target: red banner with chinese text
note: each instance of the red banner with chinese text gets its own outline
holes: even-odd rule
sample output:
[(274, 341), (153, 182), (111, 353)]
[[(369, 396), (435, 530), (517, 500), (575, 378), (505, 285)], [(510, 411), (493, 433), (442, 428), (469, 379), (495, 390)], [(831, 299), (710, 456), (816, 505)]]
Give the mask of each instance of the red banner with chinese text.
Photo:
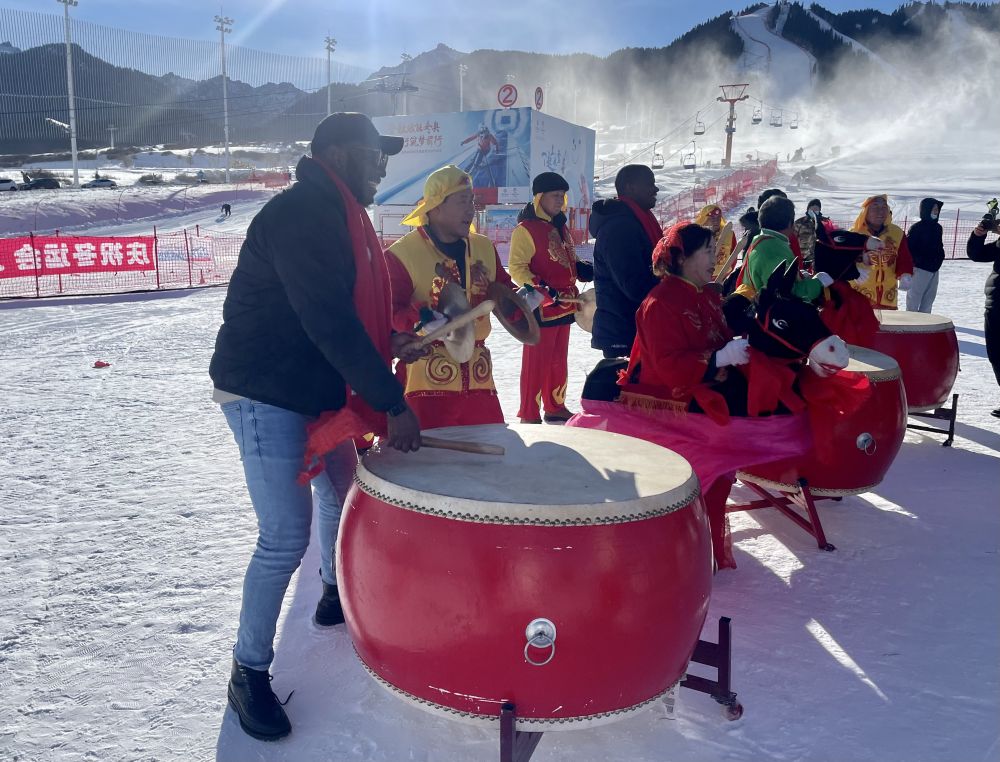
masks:
[(156, 271), (154, 236), (118, 237), (64, 237), (36, 236), (0, 239), (0, 279), (6, 278), (85, 274), (90, 273), (147, 272)]

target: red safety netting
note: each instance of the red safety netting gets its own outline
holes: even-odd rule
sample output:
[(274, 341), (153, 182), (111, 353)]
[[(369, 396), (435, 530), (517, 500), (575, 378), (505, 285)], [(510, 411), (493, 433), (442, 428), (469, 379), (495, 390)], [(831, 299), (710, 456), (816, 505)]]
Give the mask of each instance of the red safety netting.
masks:
[(176, 233), (141, 236), (27, 236), (0, 239), (0, 298), (100, 294), (184, 288), (226, 284), (232, 275), (244, 237), (184, 230)]

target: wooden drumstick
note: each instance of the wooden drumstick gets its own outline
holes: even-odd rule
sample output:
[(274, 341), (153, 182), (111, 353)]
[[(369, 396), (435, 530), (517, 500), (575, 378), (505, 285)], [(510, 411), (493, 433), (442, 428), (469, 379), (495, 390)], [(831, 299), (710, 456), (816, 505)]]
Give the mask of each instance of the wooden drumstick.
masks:
[(492, 300), (487, 299), (469, 310), (451, 319), (444, 325), (408, 345), (412, 347), (423, 348), (446, 336), (455, 330), (493, 311), (495, 304)]
[(475, 454), (492, 455), (505, 455), (505, 447), (497, 445), (463, 440), (454, 440), (436, 437), (430, 437), (423, 435), (421, 437), (421, 446), (431, 448), (457, 451)]

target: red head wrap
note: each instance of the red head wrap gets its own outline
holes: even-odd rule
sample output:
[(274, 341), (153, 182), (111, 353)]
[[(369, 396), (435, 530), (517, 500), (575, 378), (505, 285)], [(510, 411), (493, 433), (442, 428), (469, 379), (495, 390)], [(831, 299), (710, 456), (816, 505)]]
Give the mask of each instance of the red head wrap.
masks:
[(691, 221), (683, 221), (675, 224), (669, 228), (665, 234), (656, 245), (652, 253), (652, 263), (655, 268), (658, 261), (662, 261), (669, 266), (672, 262), (671, 249), (677, 249), (683, 255), (687, 255), (680, 232), (685, 228), (697, 224)]

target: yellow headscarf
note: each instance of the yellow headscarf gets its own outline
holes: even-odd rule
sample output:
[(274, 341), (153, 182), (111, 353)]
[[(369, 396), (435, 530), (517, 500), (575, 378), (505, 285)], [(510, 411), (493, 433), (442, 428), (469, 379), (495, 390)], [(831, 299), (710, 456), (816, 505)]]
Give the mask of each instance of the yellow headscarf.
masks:
[[(850, 229), (853, 232), (869, 233), (866, 219), (868, 209), (872, 203), (880, 199), (886, 202), (888, 208), (888, 198), (887, 194), (878, 194), (868, 198), (862, 203), (861, 210), (858, 216)], [(885, 224), (886, 229), (892, 222), (892, 212), (889, 208), (884, 225)]]
[[(540, 202), (544, 193), (536, 193), (533, 198), (533, 205), (536, 216), (540, 219), (548, 220), (552, 218), (542, 209)], [(568, 208), (568, 193), (564, 192), (561, 210), (564, 214)]]
[[(701, 226), (708, 227), (708, 223), (710, 214), (714, 209), (719, 209), (721, 213), (721, 207), (715, 204), (710, 204), (703, 207), (697, 214), (694, 221), (697, 224)], [(724, 228), (727, 223), (726, 219), (720, 215), (719, 229)]]
[(440, 205), (446, 198), (455, 193), (472, 189), (472, 177), (455, 165), (447, 165), (430, 174), (425, 182), (423, 197), (411, 213), (402, 220), (402, 224), (415, 227), (427, 225), (427, 213)]

